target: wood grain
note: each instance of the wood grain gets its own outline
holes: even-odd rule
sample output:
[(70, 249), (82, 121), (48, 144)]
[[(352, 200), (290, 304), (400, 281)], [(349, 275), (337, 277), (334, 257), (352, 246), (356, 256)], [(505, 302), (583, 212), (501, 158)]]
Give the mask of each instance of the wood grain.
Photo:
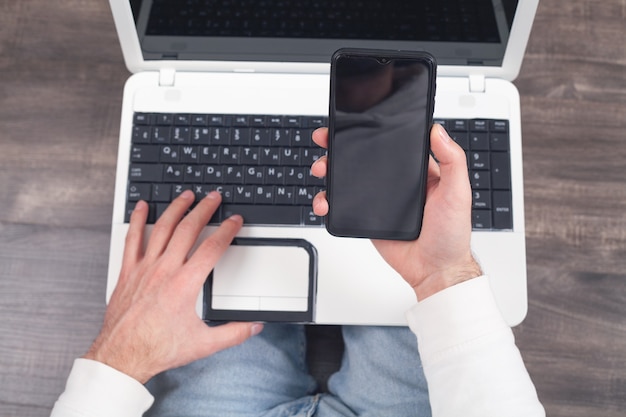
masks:
[[(63, 0), (59, 2), (25, 0), (0, 2), (0, 387), (0, 416), (46, 417), (63, 387), (73, 359), (84, 352), (100, 327), (103, 310), (122, 87), (127, 76), (107, 1)], [(541, 1), (523, 65), (516, 83), (522, 99), (529, 308), (527, 319), (515, 329), (516, 340), (549, 416), (622, 416), (626, 406), (626, 154), (626, 1), (620, 0)], [(333, 369), (341, 344), (335, 328), (312, 329), (312, 360), (321, 376)]]

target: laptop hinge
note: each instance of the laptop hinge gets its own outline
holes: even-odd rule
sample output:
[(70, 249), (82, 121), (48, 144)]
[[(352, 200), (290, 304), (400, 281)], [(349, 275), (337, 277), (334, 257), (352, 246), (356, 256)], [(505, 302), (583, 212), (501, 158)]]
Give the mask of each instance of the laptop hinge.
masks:
[(176, 73), (175, 69), (171, 68), (162, 68), (159, 72), (159, 86), (163, 87), (174, 86)]
[(469, 76), (469, 84), (470, 92), (477, 93), (481, 93), (485, 92), (485, 76), (481, 74), (473, 74)]

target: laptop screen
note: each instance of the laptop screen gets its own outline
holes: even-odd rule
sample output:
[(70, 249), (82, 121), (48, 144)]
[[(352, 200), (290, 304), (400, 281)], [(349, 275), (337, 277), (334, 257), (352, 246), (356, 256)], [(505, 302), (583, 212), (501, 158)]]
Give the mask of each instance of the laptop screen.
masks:
[(333, 52), (341, 47), (349, 47), (426, 50), (434, 54), (441, 65), (501, 66), (518, 0), (284, 0), (276, 1), (264, 0), (130, 0), (144, 60), (209, 60), (232, 61), (328, 62)]

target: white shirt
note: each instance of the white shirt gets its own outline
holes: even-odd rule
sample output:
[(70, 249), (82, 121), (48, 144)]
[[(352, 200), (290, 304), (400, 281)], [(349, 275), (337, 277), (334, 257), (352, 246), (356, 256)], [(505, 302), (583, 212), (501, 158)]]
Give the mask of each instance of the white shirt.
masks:
[[(504, 321), (495, 303), (487, 277), (483, 276), (454, 286), (438, 293), (419, 303), (406, 313), (410, 328), (417, 336), (421, 359), (428, 384), (431, 407), (433, 417), (479, 417), (545, 416), (545, 412), (539, 401), (534, 387), (515, 344), (512, 331)], [(55, 404), (51, 417), (140, 417), (152, 404), (154, 399), (144, 386), (132, 378), (101, 363), (85, 359), (76, 359), (66, 385), (66, 389)]]

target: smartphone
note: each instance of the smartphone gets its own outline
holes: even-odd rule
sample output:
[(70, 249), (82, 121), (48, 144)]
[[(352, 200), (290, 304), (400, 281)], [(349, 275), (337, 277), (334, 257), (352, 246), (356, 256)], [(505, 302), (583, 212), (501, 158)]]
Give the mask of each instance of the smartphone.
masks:
[(329, 211), (325, 221), (327, 230), (334, 236), (400, 240), (415, 240), (420, 234), (424, 207), (429, 150), (429, 135), (432, 124), (436, 83), (436, 60), (428, 52), (357, 49), (341, 49), (333, 54), (331, 62), (328, 163), (326, 183)]

